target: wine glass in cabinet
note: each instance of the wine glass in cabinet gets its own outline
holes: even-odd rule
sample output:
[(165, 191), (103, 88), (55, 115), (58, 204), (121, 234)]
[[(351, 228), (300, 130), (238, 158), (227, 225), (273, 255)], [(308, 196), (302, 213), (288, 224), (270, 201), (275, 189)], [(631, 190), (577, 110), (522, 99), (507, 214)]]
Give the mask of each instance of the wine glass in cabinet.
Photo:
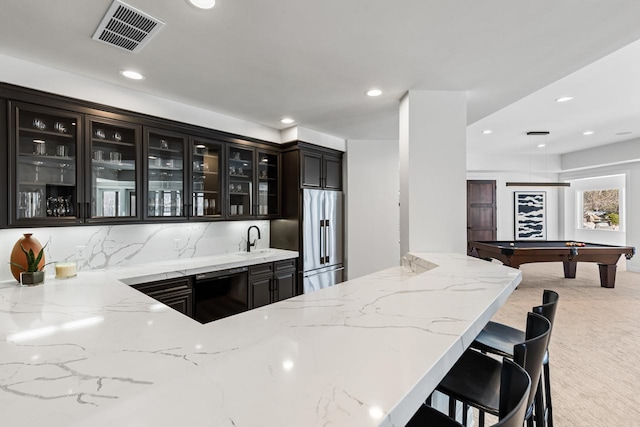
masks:
[(228, 204), (227, 209), (228, 217), (233, 218), (248, 217), (256, 214), (253, 212), (254, 188), (254, 155), (255, 151), (251, 148), (246, 148), (236, 145), (229, 145), (227, 148), (228, 157), (227, 161), (228, 171)]
[(191, 209), (190, 216), (193, 218), (212, 218), (221, 217), (223, 204), (221, 199), (222, 185), (222, 177), (220, 173), (222, 171), (223, 149), (222, 143), (203, 138), (191, 137), (190, 142), (192, 157), (191, 180)]
[(145, 218), (166, 220), (172, 218), (180, 218), (184, 219), (187, 215), (186, 209), (187, 203), (185, 196), (186, 173), (185, 168), (185, 155), (187, 144), (187, 136), (179, 133), (160, 129), (147, 129), (145, 133), (146, 177), (146, 201)]
[(80, 139), (82, 123), (80, 115), (72, 112), (18, 102), (11, 102), (10, 110), (12, 117), (10, 153), (10, 173), (14, 186), (11, 192), (10, 210), (10, 222), (14, 224), (49, 225), (81, 221), (83, 217), (82, 178), (82, 157)]
[(262, 150), (257, 150), (258, 164), (258, 175), (257, 180), (258, 184), (257, 205), (257, 210), (256, 214), (259, 216), (277, 216), (280, 212), (280, 201), (279, 197), (280, 193), (279, 188), (280, 183), (279, 179), (280, 173), (280, 155), (274, 152)]
[(98, 117), (87, 117), (87, 140), (90, 141), (88, 161), (91, 166), (91, 183), (88, 187), (88, 193), (85, 199), (90, 200), (89, 221), (109, 219), (115, 221), (124, 221), (139, 218), (138, 199), (140, 178), (139, 161), (140, 155), (141, 127), (137, 125)]

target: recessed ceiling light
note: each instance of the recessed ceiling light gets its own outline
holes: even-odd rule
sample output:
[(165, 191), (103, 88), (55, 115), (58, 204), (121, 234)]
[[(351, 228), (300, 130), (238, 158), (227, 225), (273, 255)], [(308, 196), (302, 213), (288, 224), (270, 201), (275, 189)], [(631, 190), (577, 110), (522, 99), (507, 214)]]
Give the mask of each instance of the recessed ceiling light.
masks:
[(291, 118), (287, 117), (281, 119), (281, 123), (286, 124), (290, 124), (295, 122), (295, 120)]
[(537, 145), (538, 148), (542, 148), (546, 147), (546, 144), (542, 143)]
[(380, 96), (382, 93), (382, 91), (378, 89), (371, 89), (366, 92), (367, 96), (374, 97)]
[(199, 149), (203, 149), (207, 147), (206, 146), (202, 144), (197, 144), (195, 147)]
[(587, 136), (592, 135), (596, 132), (590, 130), (588, 131), (583, 132), (583, 135)]
[(143, 75), (135, 71), (131, 70), (120, 70), (119, 73), (125, 77), (135, 80), (140, 80), (145, 79)]
[(487, 135), (492, 133), (492, 130), (488, 129), (485, 130), (484, 131), (483, 129), (482, 134)]
[(215, 5), (215, 0), (188, 0), (190, 4), (191, 4), (196, 7), (202, 9), (210, 9), (214, 7)]
[(564, 97), (557, 98), (555, 101), (559, 103), (562, 103), (567, 102), (573, 100), (573, 97), (571, 96), (562, 96)]

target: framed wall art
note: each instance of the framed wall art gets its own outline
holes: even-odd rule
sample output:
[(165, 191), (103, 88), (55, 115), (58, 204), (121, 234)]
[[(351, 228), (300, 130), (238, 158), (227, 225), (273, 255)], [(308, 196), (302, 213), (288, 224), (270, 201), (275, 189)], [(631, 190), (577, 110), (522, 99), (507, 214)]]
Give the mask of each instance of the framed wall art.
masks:
[(542, 191), (523, 191), (521, 192), (514, 192), (515, 232), (515, 236), (514, 240), (547, 240), (546, 223), (546, 192)]

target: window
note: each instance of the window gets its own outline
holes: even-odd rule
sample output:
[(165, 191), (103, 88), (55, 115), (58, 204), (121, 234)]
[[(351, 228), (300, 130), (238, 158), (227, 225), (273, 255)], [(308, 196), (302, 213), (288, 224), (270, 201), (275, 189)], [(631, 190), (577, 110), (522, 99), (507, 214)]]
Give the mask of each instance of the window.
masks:
[(620, 189), (608, 189), (606, 190), (591, 190), (582, 192), (582, 220), (581, 224), (583, 229), (607, 230), (619, 230), (620, 224)]

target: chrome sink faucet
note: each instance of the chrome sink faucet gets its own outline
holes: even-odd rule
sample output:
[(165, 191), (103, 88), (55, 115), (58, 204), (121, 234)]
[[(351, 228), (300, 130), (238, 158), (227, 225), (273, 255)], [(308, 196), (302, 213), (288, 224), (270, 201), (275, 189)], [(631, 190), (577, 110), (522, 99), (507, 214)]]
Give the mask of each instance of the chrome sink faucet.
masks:
[[(258, 241), (261, 237), (260, 233), (260, 229), (255, 225), (253, 225), (249, 227), (247, 233), (247, 252), (250, 252), (251, 247), (253, 246), (255, 247), (257, 243), (257, 239)], [(254, 228), (257, 230), (258, 234), (258, 238), (252, 243), (250, 243), (250, 233), (252, 228)]]

